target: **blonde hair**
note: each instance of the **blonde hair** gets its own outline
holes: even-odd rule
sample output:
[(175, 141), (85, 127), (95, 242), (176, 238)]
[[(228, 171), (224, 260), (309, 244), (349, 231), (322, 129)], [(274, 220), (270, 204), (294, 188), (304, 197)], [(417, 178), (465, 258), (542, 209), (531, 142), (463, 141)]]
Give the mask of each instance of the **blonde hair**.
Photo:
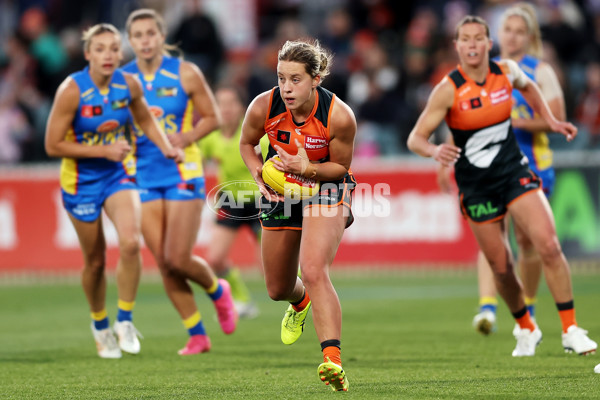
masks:
[(531, 38), (529, 45), (527, 49), (527, 54), (531, 55), (537, 58), (542, 58), (543, 54), (543, 45), (541, 36), (541, 32), (534, 7), (530, 3), (520, 2), (508, 9), (502, 14), (501, 21), (501, 26), (503, 26), (508, 18), (514, 16), (521, 17), (525, 22), (529, 34)]
[(467, 15), (460, 20), (456, 26), (454, 40), (458, 39), (458, 37), (459, 29), (463, 26), (470, 23), (476, 23), (481, 25), (485, 27), (486, 33), (486, 37), (488, 38), (490, 37), (490, 33), (489, 26), (486, 21), (482, 18), (478, 16), (471, 15)]
[[(138, 20), (145, 19), (150, 19), (154, 20), (159, 30), (164, 37), (168, 36), (167, 35), (167, 31), (165, 23), (163, 17), (159, 13), (152, 9), (144, 8), (131, 12), (126, 21), (125, 29), (129, 37), (131, 34), (131, 27), (133, 23)], [(164, 43), (163, 46), (163, 54), (169, 55), (169, 51), (173, 51), (177, 52), (181, 55), (181, 50), (175, 45)]]
[(306, 72), (314, 79), (318, 74), (321, 78), (321, 82), (329, 75), (333, 57), (327, 50), (321, 47), (318, 40), (310, 41), (304, 41), (286, 41), (278, 53), (278, 61), (290, 61), (304, 64)]
[(101, 23), (93, 26), (89, 28), (84, 31), (81, 38), (83, 42), (84, 51), (89, 51), (90, 46), (92, 38), (103, 33), (109, 32), (114, 34), (117, 38), (120, 47), (121, 39), (121, 35), (117, 28), (111, 24), (105, 23)]

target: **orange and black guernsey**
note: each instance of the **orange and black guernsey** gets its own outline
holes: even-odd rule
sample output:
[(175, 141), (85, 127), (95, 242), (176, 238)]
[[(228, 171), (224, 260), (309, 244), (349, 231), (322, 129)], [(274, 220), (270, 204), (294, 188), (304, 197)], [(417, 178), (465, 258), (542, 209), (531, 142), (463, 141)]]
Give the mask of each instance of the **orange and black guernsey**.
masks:
[(278, 145), (291, 155), (297, 154), (296, 139), (302, 144), (306, 151), (310, 161), (324, 162), (329, 160), (330, 124), (330, 118), (336, 98), (335, 94), (317, 85), (316, 90), (316, 100), (313, 108), (307, 119), (301, 123), (295, 122), (291, 113), (285, 105), (281, 97), (279, 86), (272, 89), (269, 102), (269, 112), (264, 127), (270, 143), (269, 147), (268, 158), (277, 154), (273, 146)]
[(455, 176), (459, 188), (497, 184), (510, 176), (516, 168), (523, 168), (527, 163), (526, 157), (521, 153), (511, 126), (512, 90), (512, 83), (509, 77), (509, 68), (490, 61), (488, 75), (483, 83), (476, 82), (467, 76), (460, 66), (447, 75), (455, 87), (454, 102), (446, 116), (446, 122), (452, 133), (455, 144), (462, 149), (461, 156), (455, 165)]

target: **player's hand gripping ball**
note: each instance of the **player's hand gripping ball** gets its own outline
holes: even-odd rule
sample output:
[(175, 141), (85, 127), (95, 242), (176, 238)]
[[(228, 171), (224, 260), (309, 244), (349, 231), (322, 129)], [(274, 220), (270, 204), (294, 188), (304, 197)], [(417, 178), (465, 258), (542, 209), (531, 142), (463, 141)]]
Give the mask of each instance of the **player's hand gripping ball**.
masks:
[[(281, 171), (275, 168), (272, 159), (268, 159), (263, 165), (262, 174), (263, 181), (275, 192), (283, 195), (284, 197), (292, 199), (306, 199), (311, 197), (318, 193), (320, 185), (318, 181), (295, 174)], [(275, 158), (280, 159), (277, 155)]]

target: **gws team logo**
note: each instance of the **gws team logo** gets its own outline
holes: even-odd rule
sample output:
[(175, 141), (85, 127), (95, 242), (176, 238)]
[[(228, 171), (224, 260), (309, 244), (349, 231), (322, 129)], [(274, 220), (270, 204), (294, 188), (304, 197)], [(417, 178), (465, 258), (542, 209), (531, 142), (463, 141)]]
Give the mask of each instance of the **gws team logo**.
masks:
[(291, 132), (287, 131), (278, 130), (276, 139), (277, 141), (285, 144), (289, 144), (290, 142)]
[(104, 122), (97, 127), (96, 131), (100, 133), (107, 133), (112, 131), (118, 128), (120, 123), (116, 120), (109, 120)]
[[(207, 193), (206, 198), (209, 209), (217, 215), (219, 219), (249, 220), (258, 219), (261, 213), (264, 217), (274, 212), (275, 207), (271, 207), (267, 204), (260, 204), (261, 195), (256, 182), (252, 181), (238, 180), (240, 181), (233, 181), (225, 182), (214, 187)], [(249, 204), (254, 204), (254, 210), (249, 213), (236, 213), (236, 210), (243, 210)]]

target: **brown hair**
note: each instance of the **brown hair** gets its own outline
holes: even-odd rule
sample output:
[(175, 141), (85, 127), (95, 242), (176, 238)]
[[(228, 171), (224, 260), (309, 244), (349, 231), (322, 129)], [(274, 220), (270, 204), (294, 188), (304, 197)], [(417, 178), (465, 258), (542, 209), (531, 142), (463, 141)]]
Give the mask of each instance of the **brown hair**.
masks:
[(467, 15), (460, 20), (456, 26), (454, 40), (458, 39), (458, 33), (460, 28), (466, 24), (472, 23), (476, 23), (481, 25), (485, 27), (486, 33), (486, 35), (489, 39), (490, 35), (490, 32), (489, 27), (486, 21), (482, 18), (478, 16), (472, 15)]
[(528, 32), (531, 38), (531, 40), (527, 49), (527, 53), (535, 57), (540, 58), (543, 56), (543, 47), (541, 35), (541, 32), (534, 7), (530, 4), (523, 2), (514, 4), (514, 6), (508, 9), (502, 14), (501, 21), (501, 25), (502, 27), (509, 17), (516, 16), (521, 17), (524, 21), (527, 27)]
[(328, 51), (321, 47), (318, 40), (312, 41), (286, 41), (278, 53), (278, 61), (290, 61), (304, 64), (306, 72), (314, 79), (318, 74), (321, 78), (321, 82), (329, 75), (333, 57)]
[[(159, 13), (152, 9), (143, 8), (131, 12), (127, 19), (125, 28), (127, 32), (128, 36), (130, 36), (132, 23), (135, 21), (143, 19), (150, 19), (154, 20), (159, 30), (164, 37), (168, 36), (165, 23), (163, 17)], [(163, 53), (167, 56), (169, 51), (179, 52), (181, 56), (181, 50), (177, 46), (165, 43), (163, 45)]]
[(121, 35), (119, 31), (111, 24), (105, 23), (101, 23), (93, 26), (85, 30), (82, 34), (81, 38), (83, 42), (84, 51), (89, 51), (90, 46), (92, 38), (103, 33), (109, 32), (114, 34), (118, 38), (119, 46), (121, 41)]

